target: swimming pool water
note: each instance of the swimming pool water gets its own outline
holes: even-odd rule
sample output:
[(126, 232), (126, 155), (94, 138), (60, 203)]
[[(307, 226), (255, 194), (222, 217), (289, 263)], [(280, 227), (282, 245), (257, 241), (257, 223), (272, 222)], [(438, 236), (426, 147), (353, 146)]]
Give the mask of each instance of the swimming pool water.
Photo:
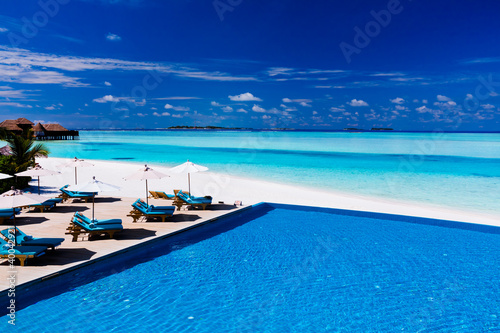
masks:
[[(120, 260), (116, 259), (82, 269), (76, 276), (53, 279), (52, 291), (58, 288), (67, 290), (19, 310), (15, 331), (22, 332), (265, 332), (370, 332), (391, 331), (474, 332), (500, 329), (500, 228), (470, 226), (458, 223), (463, 229), (438, 221), (280, 205), (261, 205), (246, 213), (220, 220), (149, 246)], [(4, 316), (0, 323), (1, 333), (12, 329)]]

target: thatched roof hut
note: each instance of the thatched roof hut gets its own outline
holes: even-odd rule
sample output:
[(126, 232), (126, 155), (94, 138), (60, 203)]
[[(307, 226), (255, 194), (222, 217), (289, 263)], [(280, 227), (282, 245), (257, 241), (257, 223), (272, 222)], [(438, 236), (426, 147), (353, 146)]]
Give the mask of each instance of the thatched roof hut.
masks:
[(18, 120), (4, 120), (4, 121), (0, 123), (0, 127), (5, 129), (6, 130), (14, 132), (22, 132), (22, 128), (18, 126), (17, 121)]
[(59, 124), (55, 123), (51, 123), (53, 124), (44, 124), (43, 127), (46, 131), (55, 132), (62, 132), (67, 131), (69, 130), (65, 128)]
[(34, 123), (25, 118), (21, 117), (15, 120), (18, 125), (28, 125), (33, 126), (34, 124)]
[(45, 124), (37, 123), (36, 125), (27, 119), (25, 118), (19, 118), (15, 120), (5, 120), (0, 123), (0, 127), (4, 128), (6, 130), (15, 134), (19, 134), (26, 130), (32, 129), (34, 133), (34, 137), (38, 140), (70, 140), (74, 139), (79, 136), (79, 132), (72, 130), (71, 131), (56, 123), (50, 124)]

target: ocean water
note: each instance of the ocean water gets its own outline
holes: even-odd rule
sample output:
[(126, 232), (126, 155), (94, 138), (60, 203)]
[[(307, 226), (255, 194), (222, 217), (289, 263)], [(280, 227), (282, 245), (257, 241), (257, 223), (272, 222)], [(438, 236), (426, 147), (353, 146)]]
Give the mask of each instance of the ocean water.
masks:
[(271, 181), (392, 199), (398, 199), (495, 214), (500, 213), (500, 134), (480, 133), (384, 133), (312, 132), (276, 131), (264, 132), (239, 131), (80, 131), (80, 141), (47, 142), (52, 156), (70, 158), (75, 156), (80, 158), (147, 163), (152, 165), (173, 166), (189, 160), (208, 167), (213, 171), (249, 178), (257, 178)]
[(477, 231), (435, 225), (433, 221), (420, 223), (417, 218), (405, 223), (398, 218), (369, 214), (334, 213), (330, 210), (278, 205), (271, 209), (264, 205), (247, 212), (206, 225), (148, 246), (45, 282), (28, 292), (19, 292), (18, 304), (27, 301), (24, 308), (16, 311), (16, 327), (9, 326), (6, 315), (1, 317), (0, 331), (24, 332), (286, 332), (480, 332), (500, 330), (500, 286), (497, 282), (500, 277), (500, 239), (499, 228)]

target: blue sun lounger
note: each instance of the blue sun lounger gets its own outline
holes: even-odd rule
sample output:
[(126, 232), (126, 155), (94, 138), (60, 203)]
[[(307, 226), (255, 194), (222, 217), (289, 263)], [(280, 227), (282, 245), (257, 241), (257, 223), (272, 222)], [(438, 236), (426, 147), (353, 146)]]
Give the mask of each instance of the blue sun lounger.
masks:
[(132, 205), (134, 209), (126, 216), (130, 216), (133, 218), (133, 222), (137, 222), (137, 220), (141, 217), (161, 218), (164, 223), (165, 219), (172, 216), (175, 210), (175, 206), (158, 206), (150, 205), (148, 206), (145, 202), (138, 198)]
[(212, 203), (212, 198), (211, 196), (199, 197), (190, 196), (186, 193), (181, 191), (179, 191), (176, 196), (176, 198), (173, 203), (180, 210), (183, 205), (188, 205), (196, 207), (201, 207), (205, 211), (206, 207)]
[(27, 259), (32, 258), (38, 257), (44, 254), (48, 247), (40, 246), (11, 246), (8, 241), (4, 240), (5, 239), (0, 238), (0, 258), (12, 258), (12, 256), (20, 260), (21, 266), (24, 266), (27, 261)]
[(67, 190), (67, 187), (70, 185), (66, 185), (62, 187), (61, 186), (60, 190), (62, 193), (62, 200), (65, 201), (68, 199), (82, 199), (86, 201), (84, 202), (88, 202), (88, 200), (94, 197), (97, 193), (87, 192), (80, 192)]
[(6, 220), (13, 219), (14, 215), (16, 215), (20, 214), (21, 210), (21, 208), (16, 208), (14, 209), (10, 208), (6, 208), (4, 209), (0, 209), (0, 224), (3, 224)]
[(73, 237), (72, 241), (75, 242), (77, 241), (79, 235), (88, 235), (89, 240), (94, 236), (98, 236), (103, 234), (107, 234), (112, 239), (115, 233), (123, 230), (122, 220), (118, 219), (98, 220), (91, 220), (82, 214), (76, 212), (72, 219), (68, 228), (66, 234), (71, 234)]
[[(16, 241), (17, 245), (22, 246), (44, 246), (53, 250), (58, 246), (66, 239), (62, 238), (37, 238), (28, 235), (23, 232), (17, 227), (16, 237)], [(0, 230), (0, 234), (7, 240), (8, 240), (14, 236), (14, 227), (3, 230), (1, 232)]]
[(56, 207), (57, 203), (60, 203), (64, 200), (61, 198), (52, 198), (47, 200), (42, 203), (38, 204), (34, 204), (26, 207), (30, 208), (33, 207), (40, 209), (40, 212), (47, 211), (45, 210), (50, 210), (55, 207)]

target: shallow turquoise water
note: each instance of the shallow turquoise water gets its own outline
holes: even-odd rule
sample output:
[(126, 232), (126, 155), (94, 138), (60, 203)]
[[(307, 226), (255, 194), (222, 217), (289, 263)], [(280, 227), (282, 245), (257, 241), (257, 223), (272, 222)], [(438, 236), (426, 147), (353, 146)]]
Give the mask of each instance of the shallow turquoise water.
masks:
[[(126, 255), (124, 260), (116, 259), (82, 269), (77, 275), (46, 281), (51, 292), (64, 287), (67, 291), (40, 301), (17, 312), (16, 332), (338, 332), (476, 332), (500, 330), (500, 233), (491, 233), (416, 223), (403, 222), (395, 218), (369, 214), (347, 215), (333, 213), (329, 210), (279, 207), (273, 209), (264, 207), (196, 229)], [(0, 332), (10, 331), (5, 317), (1, 317)], [(414, 222), (420, 219), (405, 218)]]
[(498, 214), (500, 210), (500, 134), (388, 133), (368, 133), (278, 132), (197, 131), (82, 131), (80, 141), (47, 142), (54, 157), (73, 157), (123, 161), (173, 166), (189, 159), (196, 163), (208, 166), (212, 171), (232, 174), (238, 176), (259, 178), (273, 181), (396, 199), (400, 199)]

